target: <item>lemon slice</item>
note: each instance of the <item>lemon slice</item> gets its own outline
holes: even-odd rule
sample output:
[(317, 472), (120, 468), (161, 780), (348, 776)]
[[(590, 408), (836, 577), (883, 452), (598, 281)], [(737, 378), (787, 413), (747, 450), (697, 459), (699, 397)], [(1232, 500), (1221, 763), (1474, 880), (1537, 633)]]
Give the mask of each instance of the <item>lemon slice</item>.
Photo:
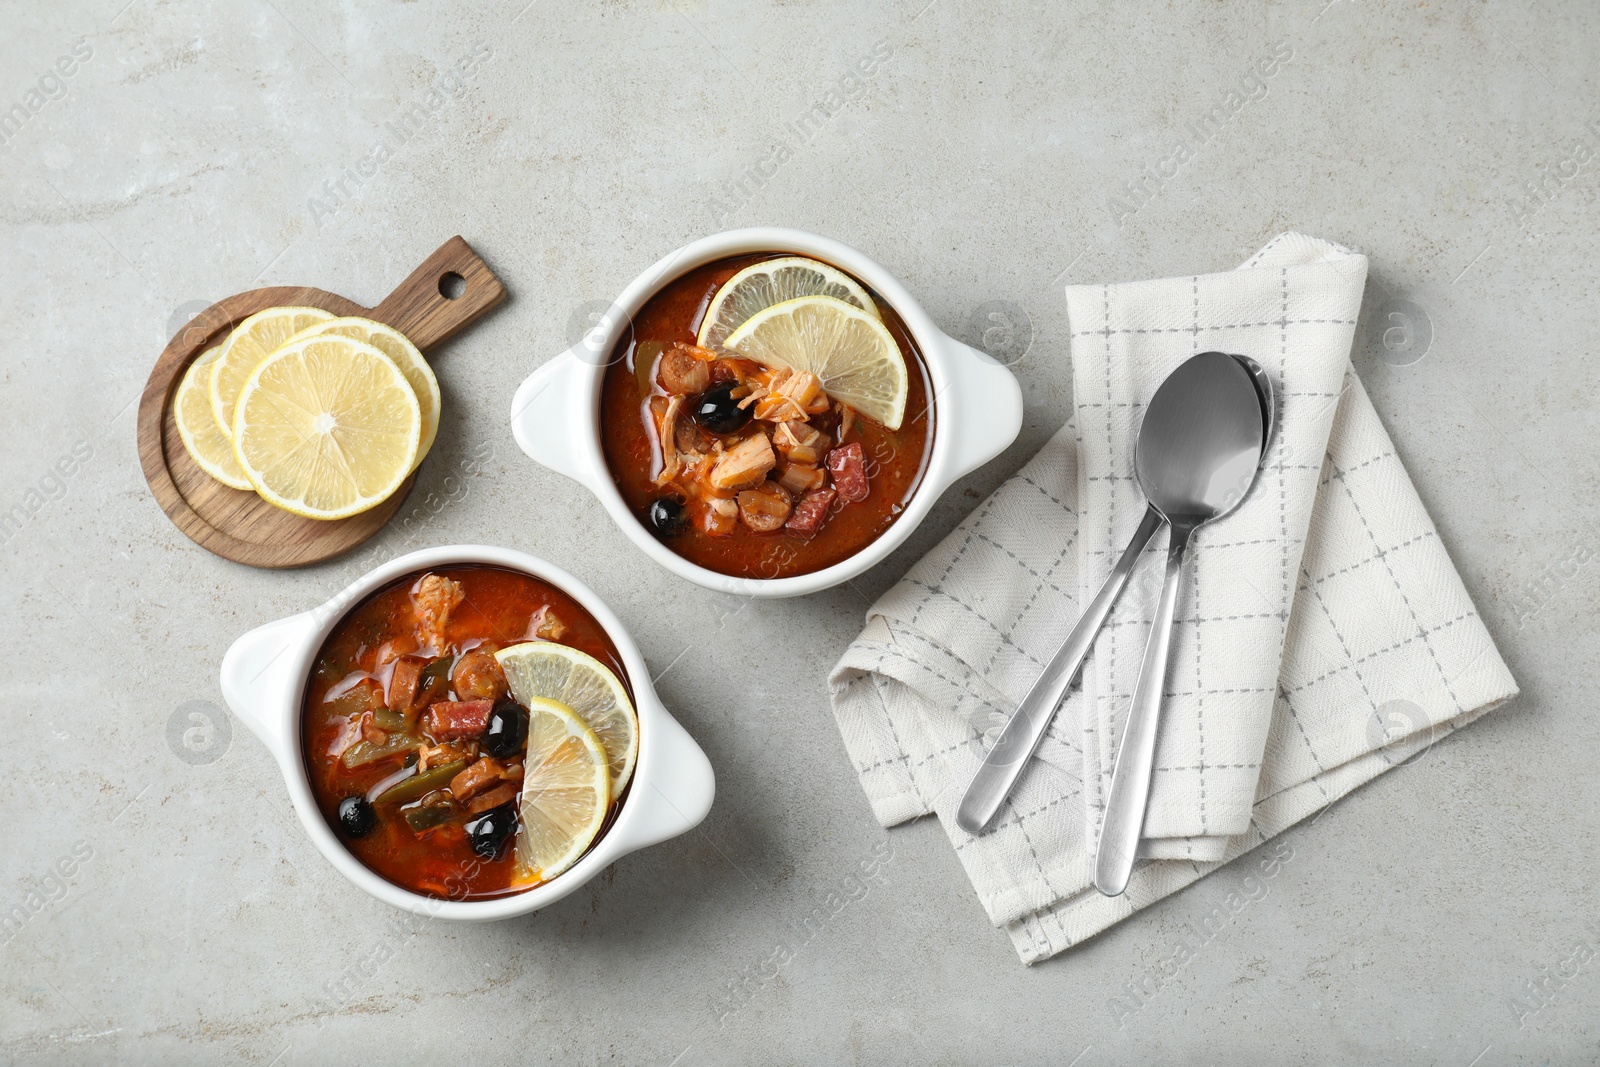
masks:
[(219, 357), (212, 365), (210, 396), (213, 415), (219, 427), (231, 438), (236, 405), (241, 391), (253, 372), (263, 360), (295, 334), (313, 324), (335, 318), (330, 313), (311, 307), (278, 307), (264, 310), (245, 319), (232, 331), (222, 345)]
[(377, 348), (394, 361), (414, 391), (422, 411), (422, 436), (416, 460), (418, 466), (429, 452), (435, 440), (440, 423), (441, 395), (437, 380), (430, 366), (415, 345), (400, 332), (386, 325), (369, 319), (353, 316), (334, 318), (311, 326), (294, 335), (287, 343), (293, 343), (308, 337), (331, 333), (365, 342)]
[(210, 383), (211, 365), (220, 355), (221, 345), (209, 350), (190, 363), (177, 389), (172, 402), (174, 419), (180, 439), (189, 455), (209, 476), (232, 488), (249, 491), (253, 488), (239, 464), (230, 439), (217, 424), (210, 405)]
[(541, 698), (555, 699), (576, 711), (600, 738), (608, 755), (613, 794), (619, 796), (631, 777), (638, 751), (638, 728), (636, 715), (622, 683), (603, 663), (576, 649), (546, 640), (513, 645), (495, 653), (513, 694), (524, 705)]
[(725, 344), (729, 335), (756, 313), (781, 302), (805, 296), (822, 295), (842, 300), (878, 317), (876, 305), (861, 285), (844, 273), (824, 263), (804, 257), (791, 256), (759, 262), (736, 273), (716, 293), (707, 309), (698, 334), (698, 345), (708, 348)]
[(809, 296), (782, 302), (755, 314), (728, 337), (724, 347), (764, 365), (808, 371), (816, 375), (825, 392), (892, 430), (901, 427), (908, 391), (906, 363), (897, 343), (879, 319), (844, 301), (829, 296)]
[(393, 361), (375, 347), (345, 336), (312, 337), (280, 348), (259, 365), (241, 390), (234, 425), (234, 446), (241, 465), (257, 492), (266, 500), (295, 514), (318, 519), (341, 519), (376, 506), (402, 485), (412, 470), (421, 435), (421, 410), (413, 390)]
[(612, 797), (606, 752), (599, 738), (572, 709), (554, 699), (534, 698), (525, 701), (530, 714), (524, 781), (520, 803), (520, 819), (514, 851), (515, 879), (519, 883), (548, 881), (572, 865), (589, 848), (602, 827)]

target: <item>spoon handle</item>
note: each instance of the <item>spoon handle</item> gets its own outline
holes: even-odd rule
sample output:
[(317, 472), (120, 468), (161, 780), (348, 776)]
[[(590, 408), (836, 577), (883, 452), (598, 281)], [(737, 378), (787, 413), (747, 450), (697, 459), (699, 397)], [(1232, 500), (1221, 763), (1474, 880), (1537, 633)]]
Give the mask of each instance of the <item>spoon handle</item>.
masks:
[(1108, 896), (1119, 896), (1126, 888), (1134, 864), (1144, 820), (1152, 774), (1161, 705), (1163, 697), (1177, 597), (1182, 583), (1185, 554), (1194, 527), (1177, 521), (1172, 525), (1164, 582), (1114, 767), (1097, 852), (1095, 878), (1096, 889)]
[(994, 817), (1042, 739), (1055, 712), (1073, 682), (1088, 651), (1124, 587), (1145, 545), (1164, 521), (1157, 510), (1148, 506), (1143, 520), (1099, 592), (1004, 726), (970, 783), (956, 814), (956, 824), (969, 833), (980, 833)]

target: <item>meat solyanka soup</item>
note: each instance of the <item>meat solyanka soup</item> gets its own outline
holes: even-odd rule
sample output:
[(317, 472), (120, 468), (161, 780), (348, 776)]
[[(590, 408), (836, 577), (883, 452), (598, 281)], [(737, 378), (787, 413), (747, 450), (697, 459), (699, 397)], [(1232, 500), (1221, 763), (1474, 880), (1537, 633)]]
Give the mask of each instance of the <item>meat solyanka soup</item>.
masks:
[(666, 545), (690, 562), (724, 574), (763, 580), (810, 573), (846, 560), (885, 532), (902, 514), (926, 467), (933, 431), (928, 374), (909, 332), (897, 315), (853, 278), (824, 263), (796, 256), (755, 255), (725, 259), (698, 268), (671, 282), (645, 303), (610, 357), (601, 392), (601, 438), (610, 471), (628, 508)]
[(488, 566), (457, 566), (408, 576), (371, 595), (340, 622), (318, 651), (301, 716), (304, 754), (315, 801), (337, 836), (367, 867), (391, 882), (415, 893), (455, 900), (483, 899), (522, 891), (547, 881), (579, 859), (605, 829), (625, 792), (637, 752), (637, 723), (619, 655), (598, 622), (566, 593), (530, 575)]

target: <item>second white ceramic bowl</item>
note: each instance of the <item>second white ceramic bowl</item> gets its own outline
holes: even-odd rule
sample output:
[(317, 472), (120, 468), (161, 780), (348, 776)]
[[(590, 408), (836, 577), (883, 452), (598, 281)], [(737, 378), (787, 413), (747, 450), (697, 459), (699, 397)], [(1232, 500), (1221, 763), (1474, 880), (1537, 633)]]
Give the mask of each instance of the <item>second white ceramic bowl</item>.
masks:
[[(583, 485), (598, 498), (621, 530), (658, 564), (691, 581), (714, 590), (760, 597), (804, 595), (845, 582), (877, 564), (910, 536), (948, 486), (1008, 448), (1020, 430), (1023, 412), (1021, 390), (1013, 374), (989, 356), (941, 332), (894, 277), (866, 255), (833, 239), (786, 228), (751, 228), (725, 232), (697, 240), (658, 261), (626, 287), (603, 320), (579, 344), (539, 367), (516, 391), (511, 411), (512, 431), (520, 447), (533, 459)], [(732, 577), (691, 563), (662, 543), (636, 519), (622, 498), (605, 461), (600, 438), (599, 411), (603, 376), (616, 342), (646, 301), (669, 283), (696, 267), (727, 257), (764, 252), (810, 256), (844, 270), (874, 290), (902, 319), (920, 350), (931, 378), (934, 415), (932, 456), (905, 512), (878, 538), (841, 563), (807, 574), (769, 579)]]
[[(376, 898), (420, 915), (455, 920), (500, 919), (535, 911), (573, 892), (622, 855), (680, 834), (697, 825), (708, 812), (714, 795), (714, 775), (705, 754), (658, 700), (645, 661), (618, 619), (592, 591), (559, 567), (524, 553), (490, 546), (450, 546), (409, 553), (369, 572), (319, 607), (259, 627), (237, 639), (224, 656), (221, 671), (221, 690), (230, 709), (264, 744), (280, 765), (291, 801), (309, 838), (341, 874)], [(370, 870), (343, 845), (316, 804), (306, 767), (301, 736), (301, 717), (306, 683), (322, 643), (344, 617), (373, 592), (410, 573), (464, 564), (484, 564), (532, 575), (567, 593), (594, 617), (618, 651), (632, 687), (639, 724), (639, 751), (632, 781), (613, 824), (582, 858), (552, 881), (517, 894), (484, 900), (442, 900), (407, 891)]]

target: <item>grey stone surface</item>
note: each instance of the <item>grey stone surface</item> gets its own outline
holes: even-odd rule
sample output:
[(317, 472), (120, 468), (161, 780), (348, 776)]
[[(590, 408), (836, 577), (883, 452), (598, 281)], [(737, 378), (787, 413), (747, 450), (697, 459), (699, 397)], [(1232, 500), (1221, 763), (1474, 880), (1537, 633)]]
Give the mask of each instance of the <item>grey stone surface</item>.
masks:
[[(1600, 308), (1595, 289), (1600, 16), (1589, 3), (965, 4), (944, 0), (861, 3), (344, 3), (75, 0), (5, 7), (0, 108), (23, 105), (0, 144), (0, 509), (24, 508), (0, 547), (8, 785), (0, 794), (0, 913), (16, 918), (0, 938), (0, 1059), (24, 1063), (1077, 1063), (1201, 1062), (1501, 1064), (1600, 1060), (1595, 695)], [(1236, 864), (1054, 961), (1026, 970), (986, 919), (937, 826), (883, 832), (872, 820), (830, 718), (823, 679), (874, 598), (1061, 424), (1070, 406), (1062, 284), (1227, 269), (1286, 227), (1360, 247), (1373, 261), (1357, 365), (1525, 695), (1284, 837), (1294, 856), (1272, 880), (1250, 884)], [(801, 226), (857, 245), (896, 273), (942, 327), (975, 341), (974, 310), (1000, 299), (1028, 316), (1027, 427), (1010, 452), (950, 492), (909, 544), (855, 585), (795, 601), (752, 603), (701, 591), (650, 565), (581, 490), (521, 458), (506, 430), (507, 398), (526, 372), (566, 346), (574, 314), (686, 239), (757, 222)], [(414, 546), (467, 541), (526, 548), (578, 573), (629, 623), (672, 706), (718, 768), (718, 803), (699, 831), (629, 858), (562, 903), (524, 921), (411, 928), (340, 878), (303, 837), (267, 752), (236, 723), (207, 737), (188, 713), (219, 701), (216, 666), (233, 637), (317, 602), (371, 564)], [(479, 447), (494, 453), (464, 496), (407, 537), (392, 528), (349, 558), (290, 574), (249, 570), (215, 558), (180, 536), (149, 497), (134, 452), (134, 404), (156, 353), (195, 306), (259, 284), (313, 284), (373, 303), (440, 241), (460, 231), (498, 268), (514, 300), (437, 357), (448, 417), (413, 499), (420, 502)], [(885, 881), (802, 937), (795, 926), (885, 843)], [(479, 59), (402, 145), (385, 128), (476, 50)], [(1233, 891), (1251, 901), (1209, 942), (1187, 932)], [(1233, 91), (1241, 101), (1205, 144), (1185, 131)], [(383, 144), (389, 157), (337, 200), (326, 188)], [(792, 126), (832, 90), (843, 106), (804, 136)], [(1248, 79), (1276, 44), (1293, 54), (1270, 78)], [(876, 46), (889, 55), (857, 83), (843, 76)]]

